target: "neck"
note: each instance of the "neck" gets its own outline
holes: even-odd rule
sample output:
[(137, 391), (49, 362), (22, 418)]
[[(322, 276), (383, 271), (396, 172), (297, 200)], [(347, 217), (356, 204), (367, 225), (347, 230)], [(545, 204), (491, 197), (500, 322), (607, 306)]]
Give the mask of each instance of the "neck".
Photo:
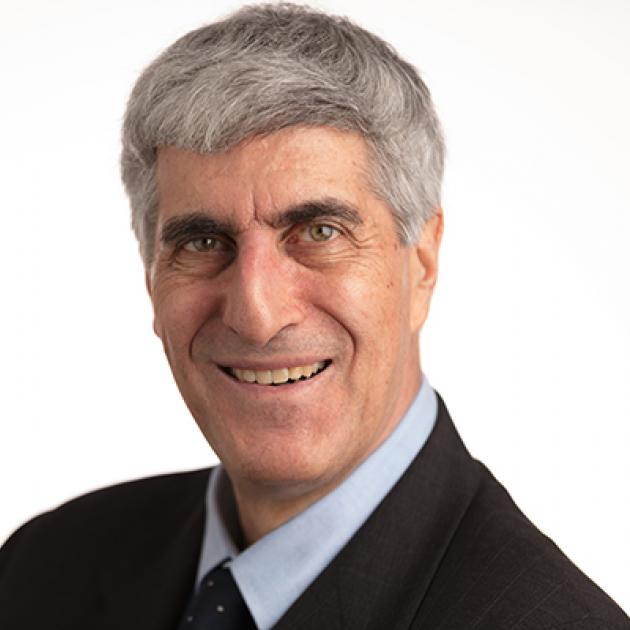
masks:
[(260, 486), (251, 487), (246, 483), (233, 486), (234, 493), (245, 547), (251, 545), (264, 536), (306, 509), (316, 501), (330, 492), (339, 484), (338, 479), (336, 482), (308, 489), (298, 490), (294, 488), (289, 492), (275, 488), (267, 488), (262, 493)]

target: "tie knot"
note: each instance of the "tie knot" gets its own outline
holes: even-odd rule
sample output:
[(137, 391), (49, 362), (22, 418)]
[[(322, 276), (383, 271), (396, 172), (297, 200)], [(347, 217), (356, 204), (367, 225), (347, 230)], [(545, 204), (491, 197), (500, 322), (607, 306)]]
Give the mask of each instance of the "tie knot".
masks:
[(206, 630), (210, 628), (218, 630), (255, 630), (256, 626), (230, 570), (230, 561), (224, 561), (205, 575), (200, 584), (186, 611), (178, 630)]

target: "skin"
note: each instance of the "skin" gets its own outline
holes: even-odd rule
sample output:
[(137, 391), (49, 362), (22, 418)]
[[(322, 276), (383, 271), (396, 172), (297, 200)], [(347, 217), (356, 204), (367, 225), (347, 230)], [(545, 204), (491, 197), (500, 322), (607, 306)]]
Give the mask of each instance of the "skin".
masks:
[[(293, 127), (267, 136), (250, 139), (223, 153), (207, 155), (164, 146), (158, 150), (157, 181), (159, 200), (155, 263), (147, 273), (147, 286), (154, 308), (154, 330), (161, 340), (180, 392), (205, 437), (223, 463), (233, 485), (246, 544), (252, 543), (333, 489), (393, 431), (421, 385), (418, 333), (426, 318), (435, 282), (443, 223), (440, 209), (426, 225), (416, 246), (401, 246), (389, 207), (372, 192), (368, 182), (369, 152), (361, 135), (320, 127)], [(309, 364), (321, 360), (330, 361), (329, 367), (308, 381), (276, 387), (243, 383), (226, 374), (221, 367), (268, 369)]]

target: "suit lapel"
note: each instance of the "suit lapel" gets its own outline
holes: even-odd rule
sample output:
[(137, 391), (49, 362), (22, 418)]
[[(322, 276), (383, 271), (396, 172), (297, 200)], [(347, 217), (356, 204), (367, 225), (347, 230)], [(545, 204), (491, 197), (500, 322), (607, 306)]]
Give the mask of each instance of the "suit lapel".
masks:
[(438, 395), (438, 419), (429, 440), (401, 479), (347, 545), (278, 622), (275, 630), (316, 630), (381, 629), (396, 630), (409, 628), (419, 608), (458, 525), (473, 497), (479, 482), (479, 468), (467, 452), (454, 427), (442, 400)]
[(181, 491), (169, 505), (160, 505), (160, 513), (150, 515), (144, 525), (146, 531), (143, 538), (131, 538), (134, 548), (127, 548), (117, 565), (102, 576), (104, 599), (104, 609), (102, 617), (102, 628), (122, 630), (172, 630), (177, 624), (193, 591), (203, 532), (205, 505), (205, 493), (208, 476), (208, 470), (187, 474), (181, 481)]

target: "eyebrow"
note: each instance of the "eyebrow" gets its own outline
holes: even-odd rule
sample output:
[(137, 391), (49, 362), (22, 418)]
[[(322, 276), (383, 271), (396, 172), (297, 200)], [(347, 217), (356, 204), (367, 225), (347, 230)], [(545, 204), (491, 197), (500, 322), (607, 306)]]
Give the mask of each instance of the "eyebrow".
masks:
[(349, 204), (333, 198), (325, 198), (320, 200), (307, 201), (299, 204), (285, 211), (274, 217), (269, 221), (269, 225), (275, 228), (282, 228), (319, 219), (332, 218), (337, 218), (353, 226), (358, 226), (364, 224), (359, 212)]
[[(363, 224), (363, 219), (357, 209), (345, 202), (332, 198), (326, 198), (319, 200), (311, 200), (303, 202), (284, 211), (271, 218), (267, 223), (276, 230), (312, 221), (318, 219), (335, 218), (345, 222), (355, 227)], [(198, 211), (169, 218), (165, 223), (160, 233), (160, 241), (164, 244), (172, 244), (204, 234), (214, 234), (234, 238), (239, 231), (236, 226), (231, 222), (220, 221), (212, 217), (209, 211)]]
[(216, 220), (204, 212), (193, 212), (168, 219), (162, 228), (160, 234), (160, 241), (166, 245), (183, 241), (194, 237), (198, 237), (202, 234), (233, 235), (235, 231), (230, 223), (224, 223)]

